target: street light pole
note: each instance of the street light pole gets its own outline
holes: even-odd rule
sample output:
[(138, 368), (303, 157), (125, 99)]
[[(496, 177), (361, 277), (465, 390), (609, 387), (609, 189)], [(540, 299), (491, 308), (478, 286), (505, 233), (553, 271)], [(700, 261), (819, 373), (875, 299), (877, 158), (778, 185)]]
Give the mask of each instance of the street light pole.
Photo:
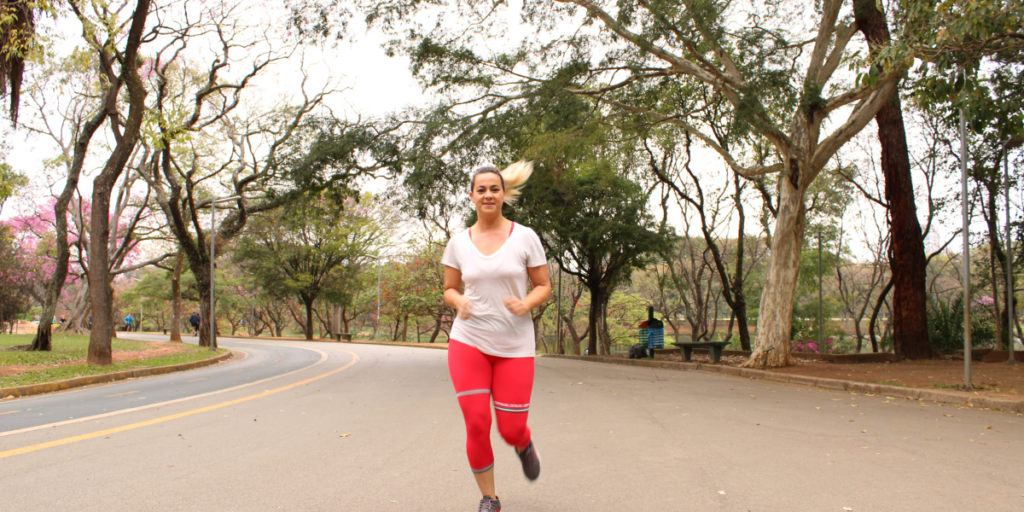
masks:
[(819, 286), (818, 309), (818, 344), (817, 346), (819, 355), (823, 350), (823, 307), (822, 303), (823, 299), (822, 270), (822, 255), (821, 232), (820, 227), (817, 234), (818, 250), (818, 282)]
[(970, 256), (969, 237), (967, 163), (967, 139), (966, 121), (963, 107), (960, 107), (960, 119), (962, 188), (963, 272), (964, 300), (964, 390), (972, 390), (971, 365), (972, 353), (971, 328)]
[(1012, 268), (1012, 264), (1011, 215), (1009, 195), (1010, 180), (1008, 166), (1008, 152), (1010, 148), (1011, 139), (1007, 141), (1004, 147), (1004, 197), (1005, 201), (1007, 218), (1006, 225), (1006, 290), (1007, 302), (1005, 306), (1007, 311), (1008, 323), (1007, 321), (1008, 358), (1007, 363), (1012, 364), (1017, 364), (1015, 356), (1015, 342), (1013, 334), (1014, 316), (1015, 311), (1014, 302), (1014, 294)]
[(210, 314), (209, 318), (210, 326), (210, 350), (216, 350), (215, 331), (215, 296), (214, 292), (215, 288), (215, 249), (216, 227), (215, 221), (216, 203), (219, 201), (228, 201), (240, 199), (242, 196), (233, 196), (226, 198), (221, 198), (213, 197), (211, 203), (210, 249)]
[(377, 313), (375, 323), (376, 323), (375, 330), (375, 339), (379, 332), (379, 326), (381, 303), (381, 281), (380, 258), (379, 253), (376, 258), (377, 262), (378, 277), (377, 282), (378, 280), (377, 307)]

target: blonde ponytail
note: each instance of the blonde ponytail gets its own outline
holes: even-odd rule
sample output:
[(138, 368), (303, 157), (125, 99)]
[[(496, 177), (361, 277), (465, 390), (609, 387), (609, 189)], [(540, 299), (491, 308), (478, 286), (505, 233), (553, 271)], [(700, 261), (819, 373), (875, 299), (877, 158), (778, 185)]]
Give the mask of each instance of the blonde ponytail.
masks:
[(505, 203), (510, 205), (514, 203), (521, 194), (520, 190), (532, 173), (533, 169), (533, 163), (529, 161), (523, 160), (510, 165), (500, 172), (505, 186)]

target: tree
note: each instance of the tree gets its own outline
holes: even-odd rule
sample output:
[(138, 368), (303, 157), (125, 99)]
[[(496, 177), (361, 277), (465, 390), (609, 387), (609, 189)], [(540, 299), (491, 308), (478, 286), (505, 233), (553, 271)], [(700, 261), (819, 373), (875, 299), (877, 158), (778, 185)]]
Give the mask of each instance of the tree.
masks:
[[(714, 234), (723, 215), (721, 205), (725, 189), (714, 196), (714, 202), (710, 204), (706, 201), (704, 189), (691, 166), (692, 160), (691, 148), (692, 138), (689, 133), (684, 133), (684, 146), (685, 158), (681, 169), (676, 169), (677, 158), (674, 141), (660, 141), (656, 154), (645, 137), (644, 146), (649, 156), (649, 166), (660, 184), (673, 192), (677, 199), (677, 204), (684, 213), (684, 223), (688, 233), (690, 221), (687, 214), (692, 208), (697, 214), (705, 248), (702, 263), (714, 269), (722, 285), (720, 293), (732, 311), (729, 324), (729, 336), (731, 336), (733, 321), (737, 321), (741, 350), (751, 350), (747, 313), (747, 302), (744, 286), (751, 267), (744, 271), (746, 247), (745, 226), (746, 218), (743, 200), (743, 193), (748, 181), (741, 182), (740, 174), (732, 173), (733, 190), (732, 201), (737, 220), (737, 236), (735, 240), (735, 257), (734, 272), (730, 274), (724, 252)], [(692, 329), (698, 324), (707, 329), (706, 307), (691, 308), (686, 304), (686, 310)], [(684, 272), (675, 273), (675, 267), (670, 267), (669, 279), (679, 290), (687, 276)], [(716, 132), (717, 141), (724, 147), (728, 147), (729, 133)], [(667, 221), (667, 195), (662, 198), (664, 215), (663, 222)], [(679, 260), (677, 256), (667, 254), (663, 256), (667, 263)], [(693, 240), (686, 236), (681, 243), (692, 246)], [(690, 269), (694, 270), (698, 268), (691, 255)], [(713, 322), (710, 329), (712, 335), (717, 324)], [(715, 299), (716, 315), (711, 318), (717, 320), (717, 298)], [(706, 305), (705, 301), (695, 300), (693, 302)], [(705, 291), (711, 291), (710, 282)], [(709, 115), (714, 116), (714, 112), (709, 110)], [(692, 339), (700, 339), (701, 334)]]
[[(197, 22), (187, 20), (169, 30), (170, 37), (152, 55), (146, 66), (155, 95), (150, 111), (156, 123), (143, 144), (149, 151), (149, 162), (139, 170), (155, 192), (157, 202), (198, 286), (202, 311), (210, 311), (210, 269), (214, 264), (210, 252), (210, 238), (223, 252), (224, 244), (241, 233), (251, 215), (276, 209), (302, 194), (296, 189), (295, 162), (309, 150), (309, 140), (337, 133), (338, 122), (329, 127), (321, 120), (314, 122), (307, 117), (320, 107), (324, 98), (334, 92), (331, 88), (309, 95), (305, 77), (296, 92), (302, 98), (294, 104), (287, 98), (276, 104), (251, 104), (245, 96), (255, 78), (271, 70), (274, 64), (293, 57), (297, 43), (275, 44), (254, 13), (246, 24), (237, 19), (239, 5), (205, 5)], [(201, 225), (202, 213), (212, 205), (214, 196), (239, 196), (232, 204), (219, 204), (223, 215), (215, 226)], [(204, 33), (214, 37), (214, 49), (193, 57), (185, 49)], [(200, 329), (200, 345), (216, 347), (216, 340), (210, 338), (210, 314), (203, 314)]]
[[(465, 119), (480, 119), (463, 113), (473, 104), (484, 118), (524, 97), (523, 88), (539, 83), (586, 97), (608, 109), (608, 119), (675, 125), (717, 153), (736, 172), (750, 180), (768, 174), (779, 174), (778, 204), (769, 268), (761, 299), (756, 345), (748, 366), (789, 364), (789, 332), (799, 259), (806, 225), (806, 190), (837, 151), (867, 124), (890, 96), (903, 69), (900, 61), (880, 75), (864, 61), (850, 60), (855, 49), (848, 46), (856, 30), (852, 19), (840, 19), (843, 0), (823, 0), (811, 26), (801, 26), (778, 4), (735, 2), (597, 2), (590, 0), (552, 0), (524, 3), (523, 18), (539, 26), (558, 30), (542, 30), (511, 52), (488, 56), (484, 39), (499, 31), (492, 3), (469, 1), (457, 28), (442, 22), (427, 34), (416, 29), (392, 50), (405, 52), (413, 59), (413, 70), (439, 92), (472, 91), (475, 97), (452, 102)], [(717, 143), (701, 114), (706, 106), (701, 96), (688, 93), (702, 83), (715, 91), (709, 100), (725, 97), (729, 106), (723, 121), (746, 127), (734, 135), (743, 142), (727, 148)], [(400, 1), (374, 2), (367, 19), (394, 28), (419, 10)], [(856, 80), (832, 81), (844, 59), (862, 73)], [(755, 139), (769, 143), (762, 158), (748, 151)], [(749, 21), (738, 28), (731, 21), (742, 16)], [(808, 13), (815, 4), (805, 1)]]
[(277, 215), (267, 215), (252, 222), (248, 233), (239, 239), (234, 259), (251, 271), (259, 285), (282, 297), (297, 297), (305, 307), (305, 321), (301, 322), (308, 340), (313, 339), (313, 304), (322, 297), (330, 302), (347, 303), (355, 291), (351, 286), (353, 280), (368, 262), (386, 235), (384, 227), (375, 221), (372, 210), (372, 198), (368, 196), (361, 197), (361, 205), (350, 199), (338, 204), (323, 195), (290, 204)]
[[(101, 49), (98, 57), (87, 51), (77, 52), (53, 69), (45, 68), (41, 71), (39, 80), (30, 87), (30, 93), (38, 93), (36, 105), (41, 107), (50, 91), (48, 86), (50, 82), (66, 81), (76, 92), (64, 109), (64, 119), (74, 119), (76, 125), (67, 139), (52, 129), (45, 132), (58, 142), (67, 171), (63, 189), (58, 196), (53, 206), (56, 237), (55, 269), (47, 284), (42, 306), (40, 325), (30, 350), (51, 350), (51, 326), (56, 304), (67, 277), (70, 254), (68, 235), (68, 208), (77, 190), (79, 179), (93, 138), (107, 119), (116, 109), (122, 82), (110, 64), (109, 53)], [(108, 65), (104, 67), (96, 65), (105, 55)], [(46, 111), (42, 108), (38, 108), (46, 125)], [(87, 30), (83, 35), (88, 39), (89, 35)]]
[[(896, 355), (912, 359), (931, 358), (932, 350), (928, 338), (926, 279), (926, 258), (922, 230), (918, 219), (909, 153), (899, 92), (895, 90), (887, 102), (882, 105), (875, 117), (881, 149), (881, 168), (885, 178), (885, 195), (888, 205), (891, 251), (890, 264), (894, 281), (893, 314), (893, 341)], [(871, 51), (878, 52), (890, 44), (891, 38), (885, 14), (879, 9), (875, 0), (853, 0), (853, 10), (858, 30), (864, 35)]]
[(22, 267), (22, 259), (19, 253), (22, 249), (16, 244), (10, 227), (0, 222), (0, 333), (6, 324), (13, 324), (17, 316), (28, 311), (30, 306), (30, 296), (26, 288), (27, 283), (24, 278), (25, 271)]
[[(91, 225), (89, 280), (97, 285), (89, 287), (94, 317), (87, 360), (90, 364), (111, 365), (111, 339), (113, 335), (113, 297), (108, 283), (110, 277), (108, 243), (110, 232), (109, 206), (112, 190), (132, 155), (140, 135), (145, 109), (146, 90), (137, 64), (150, 10), (150, 0), (139, 0), (128, 20), (120, 19), (120, 11), (101, 9), (90, 11), (82, 10), (77, 2), (69, 2), (69, 7), (82, 26), (84, 43), (95, 56), (104, 89), (100, 107), (87, 123), (87, 129), (77, 138), (75, 158), (83, 158), (93, 135), (108, 118), (112, 137), (116, 141), (100, 172), (93, 181)], [(67, 261), (63, 243), (59, 242), (57, 263), (59, 267), (47, 293), (55, 296), (59, 291), (58, 280)], [(77, 175), (70, 176), (58, 203), (66, 204), (76, 186)], [(57, 222), (64, 222), (64, 215), (57, 215)]]
[(589, 337), (589, 355), (598, 355), (598, 337), (601, 341), (601, 353), (608, 353), (610, 342), (606, 321), (608, 301), (615, 287), (627, 281), (633, 270), (646, 266), (649, 256), (661, 249), (669, 239), (646, 209), (648, 195), (635, 183), (621, 176), (609, 160), (594, 160), (569, 168), (554, 170), (549, 162), (539, 161), (525, 189), (514, 219), (530, 226), (539, 234), (550, 258), (556, 261), (562, 270), (580, 280), (590, 293), (588, 332), (597, 334)]

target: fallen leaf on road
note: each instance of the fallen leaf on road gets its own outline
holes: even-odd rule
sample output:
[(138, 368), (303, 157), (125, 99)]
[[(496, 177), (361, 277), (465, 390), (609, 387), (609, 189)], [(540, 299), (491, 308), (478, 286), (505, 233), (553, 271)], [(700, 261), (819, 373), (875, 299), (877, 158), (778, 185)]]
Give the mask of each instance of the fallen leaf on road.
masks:
[(579, 382), (576, 384), (581, 385), (583, 384), (583, 382)]
[(851, 404), (851, 407), (859, 407), (859, 405), (855, 404)]
[(820, 407), (816, 407), (816, 409), (820, 410), (822, 408)]
[(846, 511), (852, 511), (853, 509), (849, 507), (843, 507), (843, 510)]
[(719, 494), (724, 495), (726, 494), (725, 491), (718, 491)]
[(867, 430), (863, 430), (860, 432), (865, 433), (867, 432)]
[(922, 407), (927, 407), (929, 406), (923, 403), (918, 404)]
[(351, 435), (348, 433), (344, 433), (346, 434), (339, 434), (339, 437), (348, 437)]
[(839, 399), (834, 398), (830, 400), (834, 401), (841, 401), (841, 399), (840, 399)]
[(992, 426), (988, 426), (985, 428), (989, 429), (992, 429)]

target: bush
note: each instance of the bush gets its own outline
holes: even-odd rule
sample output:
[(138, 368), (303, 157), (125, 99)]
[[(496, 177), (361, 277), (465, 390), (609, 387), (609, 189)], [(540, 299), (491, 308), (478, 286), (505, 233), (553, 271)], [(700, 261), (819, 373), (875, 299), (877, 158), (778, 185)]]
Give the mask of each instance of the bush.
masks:
[(946, 300), (932, 296), (929, 297), (928, 320), (928, 332), (931, 346), (934, 350), (943, 354), (952, 354), (959, 348), (963, 348), (963, 332), (964, 310), (962, 294)]
[[(944, 354), (952, 354), (964, 347), (964, 306), (962, 294), (945, 301), (936, 297), (929, 297), (928, 320), (928, 329), (931, 345), (934, 350)], [(978, 315), (972, 317), (972, 323), (971, 330), (973, 347), (982, 347), (991, 346), (995, 339), (995, 327), (988, 318)]]

